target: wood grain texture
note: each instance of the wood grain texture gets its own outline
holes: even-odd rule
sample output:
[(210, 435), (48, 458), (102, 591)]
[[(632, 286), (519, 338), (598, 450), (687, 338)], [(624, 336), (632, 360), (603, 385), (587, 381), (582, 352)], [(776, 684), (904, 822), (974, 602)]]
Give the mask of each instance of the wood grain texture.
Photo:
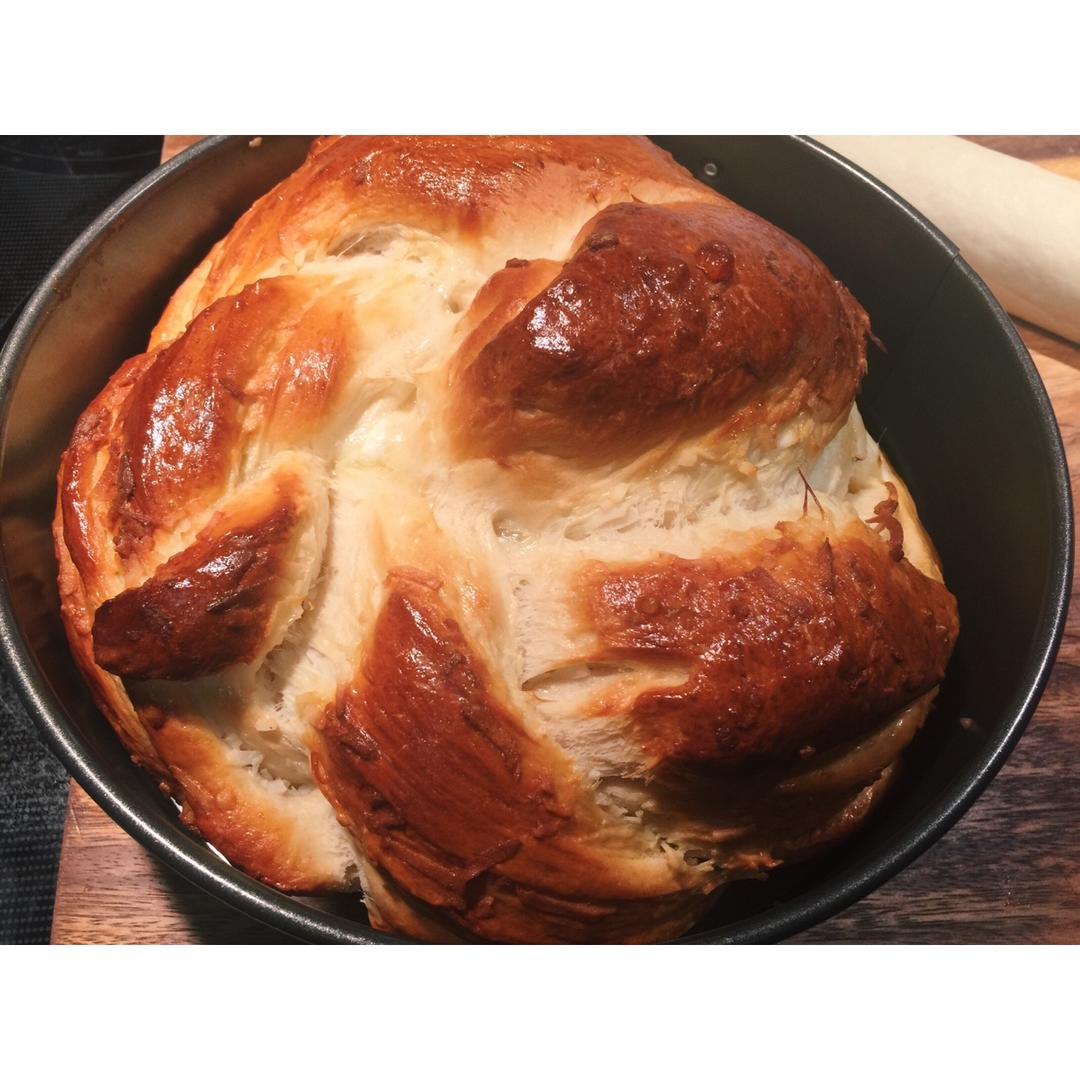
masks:
[(199, 135), (168, 135), (163, 138), (162, 159), (163, 163), (204, 137)]
[(283, 943), (291, 940), (206, 894), (160, 862), (105, 815), (81, 787), (72, 780), (59, 871), (52, 926), (52, 943), (183, 943), (204, 941), (222, 943)]
[[(949, 833), (907, 870), (849, 909), (791, 940), (798, 942), (927, 943), (1080, 943), (1080, 726), (1073, 720), (1080, 710), (1080, 604), (1073, 603), (1055, 670), (1038, 709), (1018, 747), (987, 791)], [(195, 888), (159, 862), (117, 827), (73, 781), (53, 921), (54, 943), (97, 942), (160, 943), (283, 943), (289, 940)], [(1080, 475), (1080, 347), (1023, 323), (1017, 323), (1054, 403), (1066, 446), (1074, 488)], [(1080, 178), (1080, 136), (976, 136), (974, 141)], [(194, 137), (167, 137), (166, 157), (194, 141)]]

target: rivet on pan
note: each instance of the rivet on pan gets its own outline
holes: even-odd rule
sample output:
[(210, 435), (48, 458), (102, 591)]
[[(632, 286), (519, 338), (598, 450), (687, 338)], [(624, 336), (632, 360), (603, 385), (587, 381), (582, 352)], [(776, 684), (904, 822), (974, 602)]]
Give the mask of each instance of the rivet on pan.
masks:
[(702, 167), (702, 172), (705, 177), (709, 179), (715, 178), (718, 174), (719, 170), (717, 164), (710, 161), (704, 163)]

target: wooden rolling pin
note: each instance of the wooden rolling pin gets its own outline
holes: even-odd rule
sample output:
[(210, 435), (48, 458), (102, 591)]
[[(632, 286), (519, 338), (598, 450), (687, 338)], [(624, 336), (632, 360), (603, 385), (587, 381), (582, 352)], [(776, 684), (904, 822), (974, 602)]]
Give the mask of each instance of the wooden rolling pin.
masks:
[(1061, 176), (954, 136), (816, 136), (820, 140), (865, 169), (909, 201), (949, 237), (1010, 313), (1080, 343), (1080, 181)]

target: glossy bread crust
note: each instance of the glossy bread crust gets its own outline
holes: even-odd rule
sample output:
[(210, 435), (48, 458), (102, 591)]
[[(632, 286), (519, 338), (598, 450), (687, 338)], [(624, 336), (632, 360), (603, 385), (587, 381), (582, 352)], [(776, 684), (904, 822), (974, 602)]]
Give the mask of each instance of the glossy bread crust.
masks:
[(595, 569), (584, 574), (583, 595), (600, 644), (594, 659), (605, 660), (638, 656), (676, 658), (688, 664), (688, 680), (675, 688), (645, 691), (634, 702), (630, 714), (655, 768), (688, 763), (728, 772), (794, 763), (864, 734), (878, 717), (894, 712), (940, 683), (958, 631), (955, 600), (940, 583), (920, 573), (909, 562), (882, 558), (881, 542), (859, 521), (836, 533), (812, 516), (778, 524), (774, 532), (737, 552), (690, 560), (667, 558), (632, 567)]
[(666, 930), (672, 937), (687, 926), (702, 904), (692, 871), (620, 855), (616, 824), (602, 821), (568, 760), (550, 741), (530, 734), (506, 704), (440, 594), (442, 584), (420, 580), (406, 571), (391, 571), (391, 583), (360, 671), (325, 714), (315, 766), (322, 785), (351, 827), (362, 836), (366, 854), (410, 897), (470, 937), (522, 942), (641, 940)]
[(104, 602), (96, 612), (92, 633), (95, 662), (103, 669), (130, 680), (187, 680), (210, 675), (235, 664), (250, 663), (259, 656), (288, 580), (286, 565), (289, 552), (305, 523), (301, 496), (276, 483), (261, 499), (256, 495), (232, 513), (217, 514), (188, 547), (167, 560), (145, 581)]
[(865, 367), (866, 314), (812, 254), (774, 226), (729, 204), (683, 203), (657, 206), (630, 201), (606, 208), (590, 221), (573, 255), (550, 282), (471, 357), (464, 359), (454, 398), (463, 440), (498, 456), (529, 450), (574, 457), (637, 453), (659, 440), (686, 432), (712, 431), (719, 435), (738, 425), (776, 425), (802, 412), (829, 422), (848, 409)]
[(507, 244), (528, 259), (569, 225), (574, 231), (604, 205), (637, 197), (652, 202), (687, 195), (698, 200), (717, 198), (644, 137), (503, 137), (340, 136), (317, 139), (306, 162), (248, 211), (174, 296), (152, 337), (154, 344), (177, 336), (196, 313), (215, 300), (238, 292), (247, 284), (293, 270), (302, 264), (353, 250), (375, 226), (395, 222), (436, 234), (465, 247), (492, 272)]
[(250, 208), (174, 295), (144, 353), (123, 364), (78, 422), (60, 470), (55, 528), (63, 617), (80, 671), (127, 747), (180, 805), (184, 821), (246, 872), (289, 892), (361, 891), (374, 926), (430, 941), (644, 942), (671, 939), (691, 928), (726, 882), (816, 854), (858, 827), (896, 776), (898, 756), (923, 723), (957, 637), (957, 613), (909, 494), (863, 428), (853, 403), (865, 366), (869, 318), (849, 292), (799, 242), (703, 186), (644, 138), (335, 137), (316, 140), (304, 165)]

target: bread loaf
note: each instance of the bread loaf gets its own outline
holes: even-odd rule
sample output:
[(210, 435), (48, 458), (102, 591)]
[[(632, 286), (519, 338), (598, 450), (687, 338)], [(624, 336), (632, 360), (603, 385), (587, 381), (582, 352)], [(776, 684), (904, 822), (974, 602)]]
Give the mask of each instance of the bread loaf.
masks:
[(699, 183), (650, 141), (630, 138), (369, 138), (319, 138), (303, 165), (245, 213), (171, 299), (144, 353), (125, 362), (79, 420), (61, 467), (55, 533), (64, 621), (82, 674), (130, 752), (181, 805), (184, 821), (246, 873), (287, 892), (360, 891), (373, 926), (428, 941), (649, 942), (689, 930), (725, 883), (810, 856), (854, 830), (886, 789), (900, 752), (923, 722), (957, 636), (957, 611), (906, 488), (864, 429), (853, 401), (865, 368), (868, 317), (855, 299), (802, 244)]

